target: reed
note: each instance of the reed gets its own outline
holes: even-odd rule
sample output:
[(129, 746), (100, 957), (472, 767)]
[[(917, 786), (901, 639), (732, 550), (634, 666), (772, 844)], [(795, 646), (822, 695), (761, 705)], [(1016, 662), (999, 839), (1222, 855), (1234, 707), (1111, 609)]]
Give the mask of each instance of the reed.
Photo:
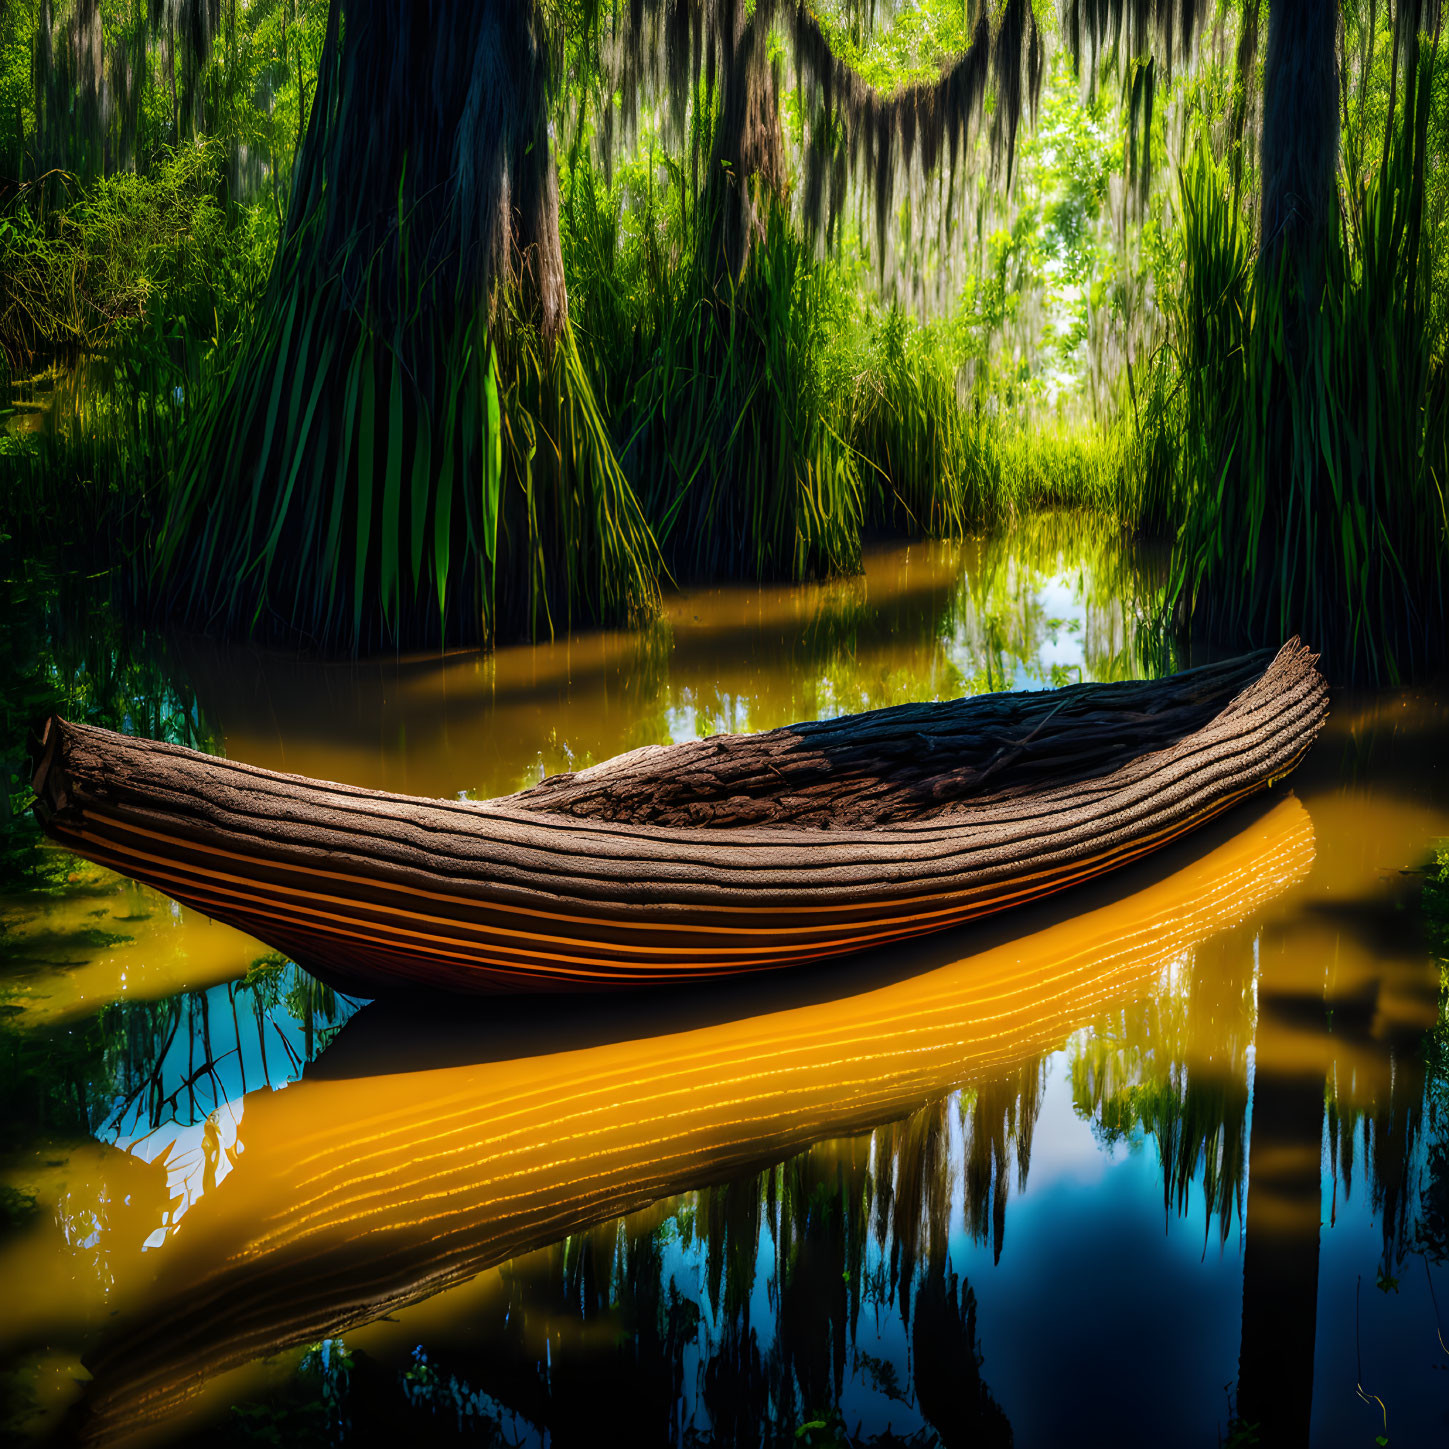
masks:
[[(586, 623), (639, 621), (658, 604), (657, 549), (626, 479), (570, 329), (548, 343), (505, 297), (492, 320), (481, 313), (461, 328), (421, 300), (388, 331), (347, 307), (340, 279), (314, 289), (280, 286), (285, 305), (263, 308), (257, 322), (219, 362), (181, 447), (144, 582), (151, 608), (216, 632), (302, 640), (339, 652), (544, 635)], [(275, 375), (269, 387), (257, 387), (255, 373), (264, 367)]]
[(870, 495), (870, 522), (890, 531), (957, 537), (988, 512), (993, 491), (988, 442), (980, 425), (981, 414), (969, 415), (958, 398), (955, 364), (929, 329), (913, 324), (898, 305), (887, 308), (869, 336), (864, 364), (856, 379), (851, 400), (850, 439), (873, 486)]
[(626, 236), (624, 189), (607, 186), (584, 160), (568, 174), (565, 232), (571, 306), (625, 468), (672, 569), (680, 576), (817, 577), (854, 571), (864, 531), (954, 537), (1037, 507), (1090, 506), (1127, 514), (1125, 432), (1122, 428), (1015, 422), (990, 380), (964, 390), (960, 342), (949, 329), (921, 324), (898, 305), (865, 305), (843, 262), (815, 255), (779, 206), (773, 208), (738, 280), (720, 279), (710, 263), (708, 218), (646, 192)]
[(1297, 632), (1315, 641), (1337, 677), (1389, 683), (1422, 668), (1436, 655), (1446, 622), (1445, 565), (1449, 558), (1449, 524), (1444, 491), (1449, 472), (1449, 404), (1442, 339), (1433, 329), (1433, 262), (1422, 227), (1423, 175), (1431, 88), (1427, 76), (1389, 138), (1382, 164), (1341, 188), (1341, 220), (1328, 251), (1325, 286), (1318, 306), (1306, 305), (1284, 270), (1260, 268), (1226, 176), (1202, 150), (1181, 178), (1184, 280), (1168, 311), (1169, 353), (1147, 439), (1147, 448), (1175, 460), (1175, 504), (1180, 520), (1168, 603), (1178, 627), (1218, 639), (1265, 641)]
[(566, 215), (571, 294), (625, 471), (633, 482), (670, 567), (681, 576), (813, 577), (855, 570), (866, 501), (859, 460), (844, 433), (845, 421), (829, 355), (845, 326), (842, 295), (827, 264), (816, 257), (779, 208), (773, 208), (739, 278), (718, 275), (710, 257), (708, 218), (696, 211), (665, 226), (657, 211), (645, 212), (640, 243), (626, 244), (620, 233), (620, 200), (583, 165), (574, 169)]
[(119, 340), (104, 352), (79, 356), (70, 371), (62, 373), (38, 429), (0, 435), (0, 556), (15, 574), (24, 574), (32, 562), (44, 567), (59, 560), (63, 570), (99, 573), (120, 565), (146, 533), (149, 515), (164, 487), (178, 435), (186, 428), (206, 351), (157, 315), (123, 329)]

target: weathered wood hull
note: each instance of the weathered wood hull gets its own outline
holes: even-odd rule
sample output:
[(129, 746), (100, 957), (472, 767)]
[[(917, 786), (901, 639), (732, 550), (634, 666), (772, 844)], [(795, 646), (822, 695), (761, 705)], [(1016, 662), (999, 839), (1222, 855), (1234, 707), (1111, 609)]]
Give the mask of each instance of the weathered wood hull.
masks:
[(1150, 683), (1081, 686), (1045, 694), (986, 696), (642, 751), (508, 798), (482, 803), (423, 800), (301, 779), (52, 718), (38, 743), (34, 788), (44, 828), (68, 848), (248, 932), (337, 984), (364, 993), (404, 987), (464, 991), (571, 990), (642, 985), (779, 969), (942, 929), (1051, 894), (1148, 854), (1286, 775), (1303, 755), (1326, 715), (1326, 687), (1308, 650), (1295, 640), (1284, 648)]

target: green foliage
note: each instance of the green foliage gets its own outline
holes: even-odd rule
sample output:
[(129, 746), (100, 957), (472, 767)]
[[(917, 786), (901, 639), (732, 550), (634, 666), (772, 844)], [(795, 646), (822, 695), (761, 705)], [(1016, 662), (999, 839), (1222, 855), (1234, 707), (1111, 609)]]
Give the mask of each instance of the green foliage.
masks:
[(42, 571), (60, 559), (59, 572), (103, 573), (121, 568), (146, 534), (152, 510), (165, 490), (177, 441), (187, 427), (201, 378), (210, 364), (211, 345), (196, 340), (159, 308), (123, 330), (120, 340), (104, 352), (79, 359), (72, 368), (53, 377), (45, 409), (35, 414), (40, 426), (11, 434), (0, 432), (0, 560), (9, 560), (13, 577), (24, 574), (25, 561), (37, 561)]
[(817, 260), (776, 209), (737, 283), (716, 276), (705, 254), (708, 229), (697, 213), (686, 220), (665, 219), (648, 203), (636, 238), (622, 234), (622, 188), (608, 189), (583, 162), (570, 178), (565, 219), (574, 314), (620, 454), (671, 567), (687, 573), (810, 576), (855, 568), (864, 511), (859, 467), (846, 439), (829, 369), (828, 352), (842, 325), (841, 296), (827, 264)]
[(1108, 517), (1136, 523), (1140, 509), (1131, 488), (1132, 458), (1125, 429), (1117, 424), (1068, 423), (1039, 417), (1032, 423), (1012, 413), (994, 388), (961, 397), (961, 365), (953, 362), (943, 330), (911, 324), (898, 309), (889, 309), (869, 331), (864, 363), (854, 379), (849, 436), (875, 484), (870, 520), (886, 530), (950, 537), (1036, 509), (1091, 508)]
[[(132, 171), (147, 175), (166, 152), (208, 137), (224, 149), (227, 202), (247, 204), (262, 197), (278, 219), (284, 212), (295, 150), (304, 131), (330, 0), (261, 0), (186, 9), (127, 0), (98, 0), (101, 37), (98, 73), (64, 55), (75, 4), (50, 0), (50, 73), (39, 64), (40, 0), (12, 0), (0, 10), (0, 189), (6, 181), (29, 182), (58, 166), (89, 178)], [(37, 97), (52, 91), (59, 103), (49, 117), (37, 116)], [(87, 116), (91, 88), (104, 96), (97, 116)]]
[(1124, 166), (1124, 127), (1113, 103), (1104, 93), (1084, 98), (1064, 56), (1059, 54), (1044, 81), (1036, 125), (1020, 138), (1010, 196), (989, 189), (965, 221), (976, 228), (980, 255), (963, 285), (949, 324), (955, 351), (980, 375), (979, 387), (996, 395), (1009, 413), (1079, 420), (1092, 412), (1107, 417), (1117, 352), (1122, 348), (1141, 267), (1119, 211), (1113, 211), (1112, 184)]
[(1317, 307), (1300, 303), (1287, 276), (1263, 274), (1225, 174), (1204, 150), (1196, 153), (1181, 179), (1183, 278), (1167, 309), (1169, 339), (1145, 409), (1145, 449), (1156, 462), (1156, 492), (1172, 491), (1182, 521), (1175, 557), (1173, 599), (1178, 623), (1216, 637), (1267, 644), (1297, 631), (1324, 651), (1337, 676), (1391, 681), (1421, 665), (1445, 624), (1444, 564), (1449, 554), (1443, 486), (1449, 474), (1449, 401), (1442, 344), (1430, 331), (1429, 274), (1414, 217), (1422, 191), (1414, 179), (1416, 146), (1409, 132), (1392, 141), (1386, 163), (1345, 192), (1345, 220), (1330, 249), (1326, 287)]
[[(270, 267), (289, 193), (294, 154), (304, 130), (328, 11), (327, 0), (256, 0), (244, 7), (220, 7), (216, 34), (165, 22), (166, 11), (107, 0), (100, 5), (107, 98), (103, 110), (102, 166), (96, 167), (96, 138), (80, 134), (80, 97), (45, 137), (37, 130), (37, 33), (41, 8), (31, 0), (0, 8), (0, 286), (0, 351), (15, 369), (28, 357), (95, 346), (149, 311), (206, 338), (230, 331), (254, 302)], [(64, 45), (69, 11), (56, 6), (54, 45)]]
[[(261, 4), (227, 27), (199, 80), (213, 137), (67, 196), (33, 186), (14, 207), (16, 232), (36, 244), (32, 288), (79, 297), (75, 312), (42, 306), (50, 331), (23, 338), (24, 348), (110, 336), (112, 373), (38, 437), (2, 444), (17, 462), (5, 511), (35, 544), (80, 535), (104, 537), (142, 559), (138, 602), (208, 628), (306, 639), (333, 649), (541, 633), (579, 621), (636, 618), (652, 609), (659, 566), (650, 529), (680, 573), (810, 576), (853, 571), (866, 526), (955, 534), (1021, 506), (1075, 499), (1078, 482), (1101, 471), (1058, 427), (1047, 451), (1006, 425), (1008, 396), (978, 377), (963, 407), (962, 366), (989, 353), (980, 327), (928, 327), (865, 299), (861, 264), (819, 258), (778, 208), (734, 285), (705, 265), (701, 207), (674, 166), (668, 211), (637, 184), (651, 168), (635, 164), (626, 184), (604, 189), (576, 153), (565, 179), (571, 300), (587, 362), (567, 339), (554, 357), (515, 318), (417, 352), (403, 334), (374, 338), (365, 315), (332, 328), (329, 313), (345, 314), (335, 280), (288, 312), (257, 301), (285, 200), (278, 187), (287, 121), (299, 129), (324, 7), (301, 7), (305, 34), (285, 37), (287, 7)], [(1101, 198), (1038, 204), (1007, 246), (1016, 257), (1052, 252)], [(1085, 131), (1064, 145), (1056, 126), (1031, 171), (1034, 198), (1073, 189)], [(241, 186), (241, 154), (265, 158), (273, 196), (244, 211), (214, 199)], [(916, 38), (894, 35), (923, 66), (952, 40), (961, 18), (940, 11)], [(151, 208), (144, 226), (128, 225), (137, 206)], [(164, 83), (148, 104), (169, 104)]]
[(1431, 953), (1442, 963), (1449, 965), (1449, 842), (1444, 842), (1436, 849), (1425, 886), (1424, 903)]
[[(33, 106), (32, 59), (34, 16), (19, 4), (12, 3), (0, 7), (0, 116), (19, 119), (23, 127), (27, 111)], [(23, 163), (23, 144), (12, 125), (0, 126), (0, 179), (19, 176)]]
[(828, 35), (834, 52), (876, 89), (887, 94), (904, 85), (936, 79), (942, 65), (968, 48), (972, 33), (967, 21), (970, 8), (956, 0), (927, 0), (898, 10), (889, 26), (872, 25), (865, 9), (846, 0), (826, 0), (811, 7)]
[(492, 639), (496, 633), (537, 635), (582, 622), (641, 619), (657, 602), (654, 545), (620, 466), (570, 332), (546, 346), (526, 320), (508, 311), (493, 324), (481, 316), (462, 328), (423, 305), (386, 336), (348, 308), (337, 277), (310, 295), (281, 279), (258, 319), (200, 382), (200, 403), (173, 463), (174, 483), (162, 510), (145, 587), (148, 606), (219, 632), (301, 637), (331, 650)]
[(65, 205), (43, 208), (32, 204), (32, 186), (23, 187), (0, 213), (0, 348), (17, 374), (34, 354), (98, 346), (120, 325), (160, 316), (200, 336), (213, 336), (220, 325), (234, 325), (259, 290), (276, 236), (264, 225), (230, 227), (214, 196), (220, 177), (220, 143), (202, 142), (169, 152), (145, 175), (123, 172), (83, 187), (62, 176)]
[(899, 305), (871, 302), (857, 268), (815, 255), (775, 207), (737, 282), (718, 278), (704, 253), (709, 219), (690, 209), (682, 170), (640, 159), (607, 186), (585, 160), (566, 173), (564, 227), (571, 305), (623, 463), (671, 567), (683, 575), (805, 578), (853, 570), (864, 528), (954, 536), (1025, 507), (1095, 503), (1116, 510), (1123, 471), (1121, 440), (1112, 430), (1014, 427), (1007, 400), (992, 380), (965, 387), (966, 368), (985, 354), (981, 334), (1001, 320), (925, 325)]
[[(324, 40), (330, 0), (251, 0), (243, 7), (228, 7), (222, 14), (223, 30), (211, 54), (204, 79), (211, 112), (203, 118), (202, 133), (220, 140), (225, 148), (227, 197), (235, 207), (249, 213), (261, 212), (272, 229), (280, 228), (286, 215), (296, 154), (305, 131)], [(247, 224), (259, 224), (253, 215)]]
[[(823, 257), (791, 218), (793, 174), (737, 280), (706, 264), (709, 186), (676, 158), (679, 137), (648, 104), (607, 185), (589, 162), (590, 112), (614, 103), (590, 49), (561, 50), (589, 71), (560, 88), (565, 256), (576, 337), (552, 353), (510, 315), (418, 350), (360, 314), (334, 330), (338, 277), (287, 316), (264, 302), (327, 17), (323, 0), (262, 0), (223, 15), (203, 55), (178, 52), (131, 6), (103, 4), (106, 34), (139, 56), (136, 133), (127, 150), (107, 132), (106, 173), (79, 183), (89, 151), (75, 138), (74, 172), (39, 173), (33, 4), (6, 8), (0, 29), (0, 355), (6, 375), (23, 376), (35, 355), (103, 346), (66, 417), (22, 440), (0, 434), (0, 530), (18, 551), (87, 544), (87, 566), (138, 557), (136, 598), (199, 625), (351, 648), (529, 634), (649, 613), (665, 561), (680, 575), (819, 576), (853, 571), (868, 530), (956, 535), (1033, 506), (1089, 506), (1135, 527), (1178, 536), (1173, 616), (1180, 628), (1243, 644), (1305, 632), (1341, 675), (1391, 679), (1429, 661), (1444, 626), (1447, 307), (1449, 68), (1426, 43), (1413, 83), (1395, 60), (1389, 12), (1344, 12), (1344, 180), (1324, 305), (1305, 309), (1256, 265), (1249, 73), (1211, 55), (1163, 89), (1149, 126), (1125, 125), (1111, 87), (1083, 96), (1061, 50), (1048, 58), (1037, 124), (1020, 138), (1009, 196), (998, 173), (900, 202), (894, 248), (912, 279), (872, 275), (858, 217), (846, 213), (835, 253)], [(936, 0), (877, 19), (854, 4), (817, 7), (837, 54), (883, 92), (930, 78), (968, 43), (967, 10)], [(1212, 139), (1182, 167), (1175, 218), (1126, 207), (1118, 177), (1130, 155), (1164, 157), (1181, 132)], [(806, 111), (785, 85), (777, 98), (797, 169)], [(698, 97), (684, 125), (696, 143), (718, 121), (719, 99)], [(945, 247), (921, 217), (952, 206)], [(1167, 341), (1144, 367), (1140, 343), (1160, 325)], [(566, 4), (547, 11), (560, 36), (579, 20)], [(247, 380), (260, 381), (261, 404), (241, 415)], [(770, 50), (788, 73), (789, 36), (779, 31)]]
[(867, 360), (856, 381), (850, 409), (850, 440), (874, 480), (872, 519), (886, 528), (945, 536), (958, 535), (984, 515), (982, 431), (957, 400), (956, 372), (935, 334), (910, 323), (898, 305), (887, 310), (869, 334)]

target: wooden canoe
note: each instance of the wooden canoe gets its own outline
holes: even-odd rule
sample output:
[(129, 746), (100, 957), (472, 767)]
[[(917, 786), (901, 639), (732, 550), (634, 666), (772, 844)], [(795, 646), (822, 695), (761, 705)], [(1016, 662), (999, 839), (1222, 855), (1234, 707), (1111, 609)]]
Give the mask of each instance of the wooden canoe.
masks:
[(911, 705), (769, 731), (644, 749), (492, 802), (424, 800), (285, 775), (51, 717), (36, 743), (35, 806), (46, 831), (66, 847), (252, 934), (338, 986), (367, 995), (402, 987), (472, 991), (590, 989), (660, 983), (783, 968), (936, 931), (1056, 892), (1146, 855), (1284, 776), (1302, 758), (1326, 715), (1327, 689), (1308, 648), (1295, 640), (1282, 647), (1164, 678)]

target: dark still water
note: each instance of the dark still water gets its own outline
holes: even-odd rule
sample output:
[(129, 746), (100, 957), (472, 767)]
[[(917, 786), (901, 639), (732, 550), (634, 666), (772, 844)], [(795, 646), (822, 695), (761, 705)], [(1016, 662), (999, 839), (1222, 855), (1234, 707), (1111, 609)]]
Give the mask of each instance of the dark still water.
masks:
[[(1421, 691), (1336, 699), (1327, 730), (1292, 781), (1140, 867), (985, 925), (779, 980), (599, 1001), (369, 1004), (339, 996), (239, 934), (26, 838), (8, 856), (0, 951), (0, 1434), (25, 1440), (325, 1444), (355, 1441), (997, 1446), (1449, 1443), (1449, 895), (1426, 868), (1449, 831), (1449, 695)], [(889, 549), (870, 557), (864, 577), (829, 586), (696, 593), (674, 601), (658, 629), (475, 655), (331, 667), (255, 653), (119, 640), (38, 606), (14, 614), (6, 647), (75, 713), (282, 769), (416, 794), (489, 797), (636, 746), (965, 692), (1139, 675), (1172, 663), (1138, 642), (1154, 570), (1095, 525), (1044, 517), (988, 542)]]

